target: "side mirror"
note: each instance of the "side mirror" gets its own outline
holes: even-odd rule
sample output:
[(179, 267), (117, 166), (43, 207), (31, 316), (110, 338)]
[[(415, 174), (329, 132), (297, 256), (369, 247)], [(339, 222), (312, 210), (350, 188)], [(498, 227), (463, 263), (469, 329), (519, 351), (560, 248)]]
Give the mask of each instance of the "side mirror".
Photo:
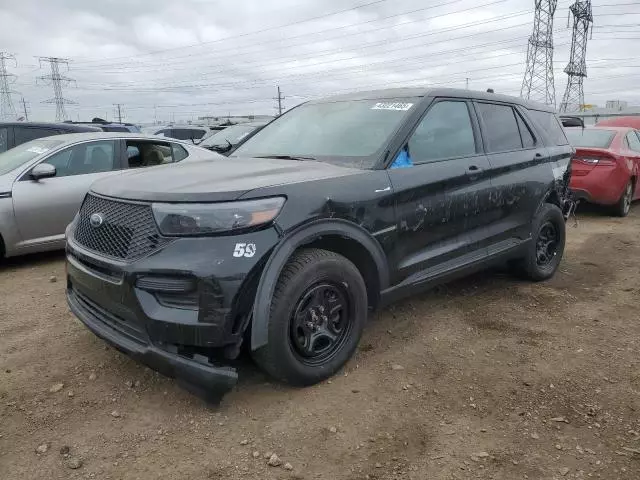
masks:
[(35, 181), (39, 181), (41, 179), (55, 177), (57, 172), (55, 167), (52, 165), (44, 162), (37, 165), (32, 169), (30, 173), (30, 177)]

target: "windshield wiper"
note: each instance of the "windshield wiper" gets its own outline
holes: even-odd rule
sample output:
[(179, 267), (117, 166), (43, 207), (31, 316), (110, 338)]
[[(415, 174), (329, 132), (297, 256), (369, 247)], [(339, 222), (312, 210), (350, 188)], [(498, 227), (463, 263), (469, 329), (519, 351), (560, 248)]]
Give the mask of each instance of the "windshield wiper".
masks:
[(286, 160), (307, 161), (305, 160), (317, 161), (317, 159), (313, 157), (303, 156), (280, 155), (279, 155), (267, 155), (263, 156), (257, 156), (253, 158), (264, 158), (281, 159)]

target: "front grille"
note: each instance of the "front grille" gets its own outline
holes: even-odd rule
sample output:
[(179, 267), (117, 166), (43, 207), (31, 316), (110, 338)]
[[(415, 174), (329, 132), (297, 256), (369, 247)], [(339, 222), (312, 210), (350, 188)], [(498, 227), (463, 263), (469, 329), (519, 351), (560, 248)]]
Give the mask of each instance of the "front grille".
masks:
[[(149, 254), (166, 244), (170, 240), (160, 236), (152, 212), (150, 205), (124, 202), (111, 200), (94, 195), (88, 193), (81, 208), (73, 236), (77, 243), (88, 249), (106, 256), (121, 260), (133, 261)], [(102, 224), (98, 226), (91, 225), (91, 217), (95, 214), (99, 214), (102, 219)]]
[(81, 293), (72, 286), (70, 292), (78, 303), (86, 312), (90, 314), (93, 319), (102, 323), (110, 327), (117, 332), (131, 340), (141, 344), (147, 344), (148, 342), (146, 333), (142, 327), (131, 323), (111, 313)]

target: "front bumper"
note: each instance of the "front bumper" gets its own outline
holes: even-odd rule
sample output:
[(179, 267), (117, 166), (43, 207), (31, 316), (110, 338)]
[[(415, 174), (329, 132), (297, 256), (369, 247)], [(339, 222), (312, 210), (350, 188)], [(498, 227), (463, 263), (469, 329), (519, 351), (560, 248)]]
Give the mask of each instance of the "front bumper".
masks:
[(175, 378), (188, 387), (195, 387), (209, 399), (217, 401), (226, 393), (232, 389), (237, 382), (237, 374), (234, 369), (227, 367), (217, 367), (210, 364), (192, 359), (146, 344), (136, 342), (107, 320), (108, 316), (101, 316), (99, 307), (83, 297), (70, 287), (67, 291), (67, 299), (70, 309), (83, 323), (90, 330), (115, 348), (143, 364), (171, 378)]
[[(209, 396), (219, 397), (234, 386), (238, 378), (235, 369), (214, 363), (233, 357), (229, 352), (237, 352), (242, 339), (253, 301), (247, 297), (252, 279), (258, 278), (263, 262), (279, 239), (273, 228), (240, 236), (176, 239), (147, 257), (128, 263), (107, 258), (84, 248), (74, 240), (72, 232), (67, 231), (67, 300), (71, 310), (91, 331), (121, 351), (151, 368)], [(255, 255), (238, 257), (233, 255), (237, 243), (255, 243)], [(161, 292), (158, 288), (176, 289), (184, 283), (191, 285), (189, 293)], [(185, 306), (184, 299), (189, 299), (191, 303)]]

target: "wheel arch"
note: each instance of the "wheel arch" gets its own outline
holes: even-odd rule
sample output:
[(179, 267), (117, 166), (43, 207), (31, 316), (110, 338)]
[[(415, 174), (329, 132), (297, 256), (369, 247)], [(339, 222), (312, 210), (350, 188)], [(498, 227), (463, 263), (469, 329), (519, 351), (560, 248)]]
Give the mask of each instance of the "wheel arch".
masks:
[(315, 221), (304, 225), (286, 235), (271, 254), (264, 267), (256, 290), (251, 321), (251, 349), (256, 350), (267, 343), (271, 301), (276, 283), (285, 264), (298, 249), (306, 247), (326, 249), (342, 255), (354, 263), (364, 278), (367, 289), (369, 306), (375, 308), (378, 303), (380, 292), (389, 285), (389, 273), (385, 254), (380, 245), (370, 233), (360, 226), (346, 220), (332, 219)]

